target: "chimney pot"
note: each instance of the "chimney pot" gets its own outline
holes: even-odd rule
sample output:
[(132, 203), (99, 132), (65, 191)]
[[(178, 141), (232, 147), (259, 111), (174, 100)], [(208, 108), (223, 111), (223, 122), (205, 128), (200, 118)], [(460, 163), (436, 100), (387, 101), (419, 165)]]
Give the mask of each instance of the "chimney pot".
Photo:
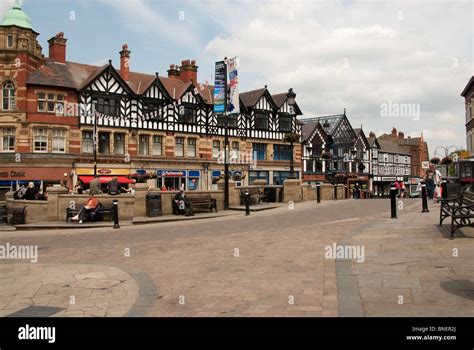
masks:
[(184, 83), (188, 83), (192, 81), (197, 83), (198, 81), (197, 77), (198, 65), (197, 67), (196, 62), (197, 61), (188, 59), (186, 60), (182, 60), (181, 65), (179, 68), (179, 77)]

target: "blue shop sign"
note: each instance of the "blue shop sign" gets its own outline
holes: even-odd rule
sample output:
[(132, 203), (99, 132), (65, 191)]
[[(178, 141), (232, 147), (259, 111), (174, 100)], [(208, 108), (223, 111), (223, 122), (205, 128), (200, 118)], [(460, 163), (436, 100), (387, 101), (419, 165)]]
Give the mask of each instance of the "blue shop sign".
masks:
[(189, 171), (189, 177), (200, 177), (200, 171)]
[(221, 175), (221, 171), (212, 171), (212, 177), (220, 177)]
[(186, 171), (174, 170), (157, 170), (157, 176), (160, 177), (185, 177), (186, 175)]

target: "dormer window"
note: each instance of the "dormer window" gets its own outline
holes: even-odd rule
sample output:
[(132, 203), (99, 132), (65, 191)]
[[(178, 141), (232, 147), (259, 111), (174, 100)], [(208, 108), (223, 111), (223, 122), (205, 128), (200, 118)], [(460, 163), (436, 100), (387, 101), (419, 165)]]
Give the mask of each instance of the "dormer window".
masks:
[(7, 48), (13, 48), (14, 44), (14, 38), (12, 34), (9, 34), (7, 37)]

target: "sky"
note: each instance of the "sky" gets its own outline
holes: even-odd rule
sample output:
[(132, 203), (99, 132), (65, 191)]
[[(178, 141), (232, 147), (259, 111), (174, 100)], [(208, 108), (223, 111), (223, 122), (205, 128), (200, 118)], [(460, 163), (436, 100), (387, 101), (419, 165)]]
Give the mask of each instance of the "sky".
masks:
[[(238, 57), (240, 64), (239, 76), (241, 92), (267, 86), (271, 94), (281, 93), (293, 88), (305, 117), (339, 114), (345, 109), (353, 128), (362, 126), (367, 135), (371, 130), (378, 135), (395, 128), (413, 137), (423, 134), (431, 152), (444, 153), (441, 147), (454, 146), (465, 149), (465, 122), (464, 99), (459, 95), (474, 72), (474, 0), (411, 0), (407, 1), (349, 0), (163, 0), (24, 0), (22, 6), (30, 16), (35, 30), (41, 34), (39, 38), (44, 54), (48, 54), (48, 39), (62, 31), (68, 40), (67, 57), (69, 61), (101, 65), (112, 59), (115, 66), (119, 65), (119, 51), (125, 42), (131, 51), (131, 70), (145, 73), (165, 75), (170, 64), (178, 64), (185, 59), (196, 59), (199, 66), (198, 81), (213, 83), (214, 63), (224, 57)], [(0, 0), (0, 18), (4, 14), (15, 0)]]

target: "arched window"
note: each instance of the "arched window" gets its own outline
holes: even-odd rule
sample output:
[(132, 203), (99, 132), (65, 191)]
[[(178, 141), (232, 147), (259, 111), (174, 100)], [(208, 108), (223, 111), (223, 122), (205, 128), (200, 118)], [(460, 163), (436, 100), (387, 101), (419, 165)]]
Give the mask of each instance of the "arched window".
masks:
[(14, 84), (10, 81), (8, 81), (3, 84), (2, 89), (2, 104), (3, 110), (15, 110), (16, 108), (16, 90)]

